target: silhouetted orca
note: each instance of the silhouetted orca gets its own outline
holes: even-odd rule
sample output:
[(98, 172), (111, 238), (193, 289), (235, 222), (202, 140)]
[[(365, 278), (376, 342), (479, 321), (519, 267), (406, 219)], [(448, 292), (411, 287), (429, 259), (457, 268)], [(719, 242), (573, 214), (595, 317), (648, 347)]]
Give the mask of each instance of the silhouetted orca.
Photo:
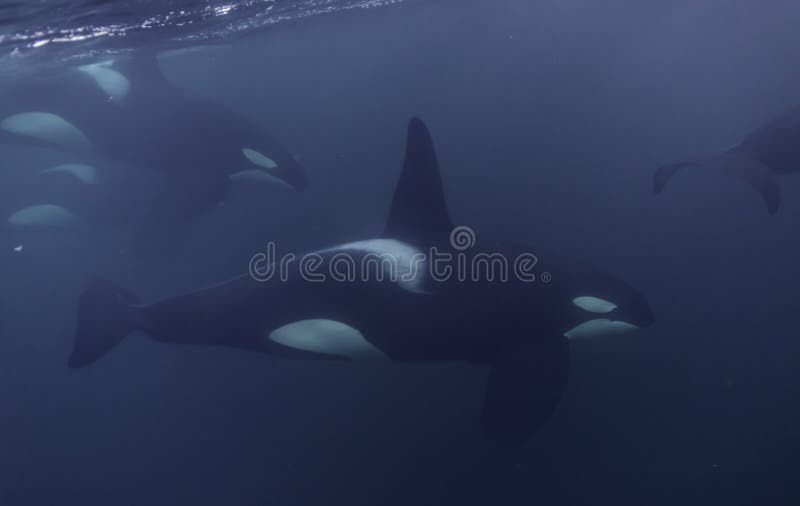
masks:
[[(122, 206), (125, 199), (116, 199), (120, 194), (137, 190), (130, 183), (131, 173), (119, 178), (121, 172), (150, 169), (162, 174), (161, 191), (151, 198), (151, 208), (144, 219), (145, 227), (182, 223), (210, 209), (224, 199), (235, 182), (271, 182), (298, 189), (308, 186), (303, 169), (283, 147), (250, 121), (212, 101), (191, 97), (168, 82), (161, 74), (155, 51), (142, 51), (10, 84), (0, 90), (0, 142), (57, 148), (74, 156), (73, 162), (51, 168), (42, 175), (67, 175), (85, 187), (74, 189), (79, 196), (75, 205), (90, 201), (86, 209), (64, 209), (78, 215), (92, 212), (125, 215), (132, 214), (113, 210), (115, 200)], [(58, 203), (40, 200), (30, 207), (51, 204), (49, 208), (19, 209), (27, 216), (37, 216), (37, 223), (46, 222), (51, 215), (58, 224), (63, 216), (50, 213)], [(14, 220), (24, 226), (27, 220)]]
[[(398, 362), (426, 361), (460, 361), (491, 366), (482, 417), (483, 430), (494, 443), (505, 446), (520, 446), (550, 417), (560, 399), (568, 378), (569, 340), (633, 330), (655, 321), (646, 298), (631, 286), (588, 265), (544, 250), (495, 241), (476, 240), (468, 228), (453, 226), (448, 213), (433, 142), (425, 125), (418, 118), (410, 121), (404, 165), (391, 206), (387, 225), (382, 236), (316, 251), (293, 262), (290, 256), (265, 260), (260, 268), (218, 285), (149, 305), (140, 304), (131, 292), (101, 278), (91, 282), (80, 298), (74, 347), (68, 363), (73, 369), (88, 366), (110, 351), (131, 332), (142, 331), (157, 341), (174, 344), (224, 346), (289, 358), (328, 360), (383, 359)], [(531, 268), (540, 269), (538, 278)]]
[(661, 167), (655, 172), (654, 191), (657, 195), (662, 192), (668, 182), (678, 170), (689, 167), (707, 167), (742, 179), (760, 194), (766, 203), (769, 214), (774, 215), (778, 211), (780, 204), (780, 187), (775, 176), (783, 174), (800, 172), (800, 105), (772, 120), (751, 133), (738, 145), (719, 155), (695, 158)]

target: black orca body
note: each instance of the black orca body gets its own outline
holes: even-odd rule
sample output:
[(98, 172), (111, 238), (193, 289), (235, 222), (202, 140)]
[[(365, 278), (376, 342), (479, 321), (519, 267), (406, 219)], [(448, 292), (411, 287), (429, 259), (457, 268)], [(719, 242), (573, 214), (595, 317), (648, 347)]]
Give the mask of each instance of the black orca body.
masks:
[(654, 193), (661, 193), (671, 178), (681, 169), (691, 167), (708, 167), (725, 174), (735, 176), (745, 181), (763, 197), (770, 215), (776, 214), (780, 206), (781, 192), (776, 176), (800, 172), (800, 105), (774, 119), (747, 135), (743, 141), (724, 153), (714, 156), (697, 158), (661, 167), (655, 172)]
[[(544, 250), (494, 241), (466, 241), (458, 236), (467, 230), (452, 225), (447, 209), (431, 136), (422, 121), (415, 119), (410, 122), (404, 166), (391, 206), (388, 223), (383, 236), (320, 250), (293, 263), (266, 258), (260, 268), (216, 286), (148, 305), (140, 305), (133, 294), (105, 280), (94, 280), (80, 297), (76, 337), (69, 365), (74, 368), (87, 367), (116, 346), (127, 334), (140, 330), (159, 342), (237, 348), (279, 357), (318, 360), (382, 359), (397, 362), (461, 361), (491, 367), (482, 418), (483, 430), (496, 445), (520, 446), (550, 417), (563, 393), (569, 366), (569, 339), (636, 329), (654, 322), (647, 300), (636, 289), (590, 266)], [(540, 271), (540, 278), (520, 275), (520, 258)], [(489, 271), (488, 263), (505, 260), (511, 272), (504, 277), (502, 269)], [(313, 273), (304, 259), (311, 259)], [(474, 270), (458, 266), (480, 266)]]
[[(214, 102), (189, 96), (168, 82), (161, 73), (155, 52), (143, 51), (101, 62), (64, 69), (54, 74), (9, 84), (0, 90), (0, 143), (39, 146), (59, 149), (69, 154), (73, 162), (89, 166), (95, 173), (89, 182), (86, 173), (64, 170), (56, 172), (79, 177), (77, 182), (88, 183), (71, 197), (64, 193), (53, 197), (85, 204), (82, 209), (67, 210), (85, 215), (95, 211), (131, 220), (144, 213), (144, 228), (184, 223), (212, 208), (227, 197), (232, 184), (237, 181), (272, 182), (300, 190), (308, 184), (299, 163), (283, 147), (250, 121)], [(127, 213), (119, 209), (103, 208), (106, 202), (116, 202), (118, 195), (135, 190), (138, 172), (148, 169), (159, 175), (159, 188), (145, 213), (132, 209)], [(34, 197), (43, 205), (46, 197)]]

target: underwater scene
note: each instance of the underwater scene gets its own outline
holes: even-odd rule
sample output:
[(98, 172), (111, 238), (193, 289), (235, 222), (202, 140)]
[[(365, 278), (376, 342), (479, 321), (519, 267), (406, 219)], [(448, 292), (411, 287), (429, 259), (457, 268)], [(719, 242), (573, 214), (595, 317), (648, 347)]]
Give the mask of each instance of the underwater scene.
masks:
[(613, 505), (719, 505), (790, 506), (800, 504), (800, 71), (800, 3), (794, 0), (132, 0), (0, 0), (0, 506)]

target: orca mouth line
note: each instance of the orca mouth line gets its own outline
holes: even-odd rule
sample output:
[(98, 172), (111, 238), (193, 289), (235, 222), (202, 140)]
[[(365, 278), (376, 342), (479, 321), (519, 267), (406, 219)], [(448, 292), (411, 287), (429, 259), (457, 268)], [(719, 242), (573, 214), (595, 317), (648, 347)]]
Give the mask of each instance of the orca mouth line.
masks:
[(640, 327), (631, 323), (620, 320), (613, 320), (604, 318), (594, 319), (581, 323), (563, 334), (569, 339), (578, 339), (623, 334), (632, 332), (640, 329)]

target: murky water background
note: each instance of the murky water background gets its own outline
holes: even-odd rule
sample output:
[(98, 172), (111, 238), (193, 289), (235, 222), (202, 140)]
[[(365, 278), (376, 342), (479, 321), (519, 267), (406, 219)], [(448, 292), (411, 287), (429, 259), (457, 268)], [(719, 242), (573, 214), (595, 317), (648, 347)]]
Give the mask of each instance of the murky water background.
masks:
[[(208, 42), (225, 48), (177, 53), (162, 62), (167, 78), (195, 95), (210, 97), (266, 125), (306, 166), (312, 187), (304, 193), (274, 191), (223, 206), (182, 230), (153, 262), (132, 262), (124, 255), (125, 231), (93, 228), (29, 232), (3, 227), (0, 242), (0, 505), (521, 504), (749, 504), (792, 505), (800, 500), (796, 474), (800, 449), (800, 342), (797, 338), (800, 181), (785, 177), (781, 213), (769, 218), (757, 196), (740, 182), (703, 173), (681, 176), (664, 196), (651, 195), (652, 172), (658, 165), (696, 153), (723, 149), (767, 119), (800, 101), (800, 69), (796, 51), (800, 6), (795, 2), (726, 1), (411, 1), (403, 2), (5, 2), (0, 5), (2, 73), (12, 77), (157, 42), (178, 49)], [(585, 258), (630, 281), (648, 295), (659, 323), (639, 335), (576, 345), (567, 396), (548, 425), (522, 451), (500, 451), (484, 442), (477, 424), (486, 372), (466, 365), (348, 366), (286, 362), (234, 351), (174, 348), (133, 336), (96, 366), (77, 372), (66, 369), (78, 296), (87, 280), (99, 273), (132, 288), (148, 301), (202, 287), (246, 270), (250, 256), (272, 240), (290, 251), (303, 251), (380, 233), (400, 168), (406, 120), (422, 115), (436, 136), (452, 216), (484, 236), (545, 245)], [(13, 202), (20, 180), (60, 160), (58, 153), (4, 146), (0, 150), (0, 203)]]

